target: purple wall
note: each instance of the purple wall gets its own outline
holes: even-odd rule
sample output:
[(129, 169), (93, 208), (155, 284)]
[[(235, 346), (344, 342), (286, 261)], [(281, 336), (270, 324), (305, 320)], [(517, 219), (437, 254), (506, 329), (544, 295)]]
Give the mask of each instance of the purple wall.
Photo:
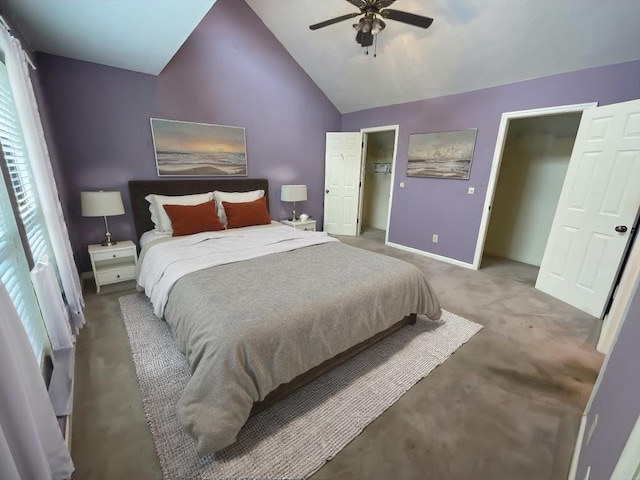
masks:
[(635, 293), (616, 342), (611, 352), (588, 414), (588, 429), (596, 413), (599, 415), (598, 426), (588, 446), (583, 444), (579, 462), (577, 478), (582, 479), (586, 473), (587, 467), (591, 466), (590, 480), (605, 480), (609, 479), (640, 413), (640, 370), (637, 366), (640, 362), (640, 350), (637, 343), (640, 338), (640, 286), (638, 286)]
[[(354, 112), (343, 116), (342, 131), (358, 131), (362, 128), (400, 124), (397, 164), (389, 237), (389, 241), (472, 264), (479, 230), (501, 115), (506, 112), (580, 103), (597, 102), (601, 105), (614, 103), (640, 98), (640, 61), (595, 68), (433, 99)], [(406, 178), (409, 135), (415, 133), (461, 130), (478, 127), (478, 135), (470, 180), (457, 180), (414, 178)], [(439, 244), (433, 244), (430, 239), (434, 233), (439, 234)], [(475, 195), (468, 195), (466, 189), (475, 186)], [(405, 189), (398, 188), (401, 181), (405, 182)]]
[(135, 238), (127, 187), (128, 180), (157, 178), (149, 118), (155, 117), (246, 127), (249, 177), (267, 177), (270, 181), (272, 218), (285, 218), (289, 205), (279, 203), (280, 185), (284, 183), (303, 183), (308, 185), (309, 201), (302, 204), (300, 208), (322, 222), (325, 131), (339, 131), (341, 117), (338, 111), (247, 5), (239, 0), (219, 0), (182, 47), (159, 77), (43, 54), (37, 57), (47, 105), (55, 121), (52, 126), (67, 183), (69, 222), (75, 252), (81, 271), (91, 270), (85, 246), (100, 241), (105, 230), (99, 218), (81, 218), (79, 195), (83, 189), (119, 189), (123, 194), (127, 215), (110, 219), (111, 232), (118, 238)]
[(126, 215), (110, 218), (110, 230), (117, 239), (135, 239), (135, 232), (128, 197), (127, 182), (131, 179), (151, 178), (155, 176), (153, 147), (150, 133), (149, 118), (156, 113), (157, 77), (39, 53), (37, 58), (47, 105), (53, 121), (51, 126), (66, 181), (67, 193), (68, 226), (76, 260), (81, 271), (91, 271), (86, 248), (88, 244), (99, 243), (104, 236), (104, 224), (100, 218), (83, 218), (80, 213), (80, 192), (84, 190), (111, 189), (121, 190), (125, 202)]
[(290, 215), (291, 204), (281, 204), (279, 200), (281, 184), (299, 183), (308, 185), (309, 200), (301, 205), (301, 210), (316, 218), (322, 226), (323, 207), (325, 132), (339, 130), (341, 117), (340, 113), (261, 21), (244, 1), (219, 0), (162, 73), (159, 80), (158, 115), (164, 118), (246, 127), (246, 134), (249, 176), (269, 178), (271, 193), (271, 214), (274, 219), (283, 219)]

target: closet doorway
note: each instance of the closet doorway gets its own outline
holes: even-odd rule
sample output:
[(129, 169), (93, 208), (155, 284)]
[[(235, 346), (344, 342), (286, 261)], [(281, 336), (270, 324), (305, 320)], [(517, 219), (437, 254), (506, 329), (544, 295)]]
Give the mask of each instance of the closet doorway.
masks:
[(513, 119), (509, 122), (498, 175), (480, 269), (486, 269), (533, 287), (536, 282), (566, 176), (582, 115), (582, 111)]
[(358, 235), (382, 243), (387, 243), (390, 217), (397, 144), (397, 126), (388, 126), (363, 129), (363, 155), (362, 159)]

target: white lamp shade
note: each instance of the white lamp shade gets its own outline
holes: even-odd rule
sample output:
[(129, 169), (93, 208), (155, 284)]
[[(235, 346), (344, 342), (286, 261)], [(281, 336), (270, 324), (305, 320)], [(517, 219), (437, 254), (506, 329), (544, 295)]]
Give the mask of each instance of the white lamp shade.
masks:
[(81, 192), (81, 210), (82, 216), (89, 217), (94, 217), (123, 215), (125, 212), (120, 191), (99, 191), (97, 192)]
[(307, 185), (283, 185), (281, 188), (281, 201), (290, 202), (307, 201)]

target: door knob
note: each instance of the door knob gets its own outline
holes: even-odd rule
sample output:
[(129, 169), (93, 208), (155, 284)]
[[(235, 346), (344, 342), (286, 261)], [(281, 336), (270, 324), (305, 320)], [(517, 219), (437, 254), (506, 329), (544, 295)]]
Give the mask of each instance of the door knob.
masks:
[(618, 225), (620, 226), (616, 226), (615, 229), (616, 232), (623, 233), (627, 232), (628, 228), (627, 227), (623, 225)]
[(329, 193), (329, 189), (325, 190), (325, 193), (328, 194)]

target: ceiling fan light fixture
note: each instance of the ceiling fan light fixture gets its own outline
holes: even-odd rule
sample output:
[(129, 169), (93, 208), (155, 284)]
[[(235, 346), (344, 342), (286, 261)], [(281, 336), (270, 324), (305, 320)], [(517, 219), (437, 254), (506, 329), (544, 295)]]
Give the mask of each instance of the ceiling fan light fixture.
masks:
[(385, 22), (377, 18), (374, 18), (371, 25), (371, 34), (376, 35), (382, 31), (386, 26)]
[(403, 11), (387, 8), (398, 0), (346, 0), (352, 5), (358, 8), (359, 11), (333, 18), (310, 26), (310, 30), (315, 30), (361, 16), (363, 16), (358, 23), (352, 24), (353, 28), (357, 31), (356, 38), (356, 42), (368, 52), (368, 48), (375, 45), (374, 50), (374, 57), (376, 56), (377, 42), (378, 34), (386, 28), (386, 24), (384, 19), (402, 23), (425, 29), (430, 27), (433, 22), (432, 18)]

